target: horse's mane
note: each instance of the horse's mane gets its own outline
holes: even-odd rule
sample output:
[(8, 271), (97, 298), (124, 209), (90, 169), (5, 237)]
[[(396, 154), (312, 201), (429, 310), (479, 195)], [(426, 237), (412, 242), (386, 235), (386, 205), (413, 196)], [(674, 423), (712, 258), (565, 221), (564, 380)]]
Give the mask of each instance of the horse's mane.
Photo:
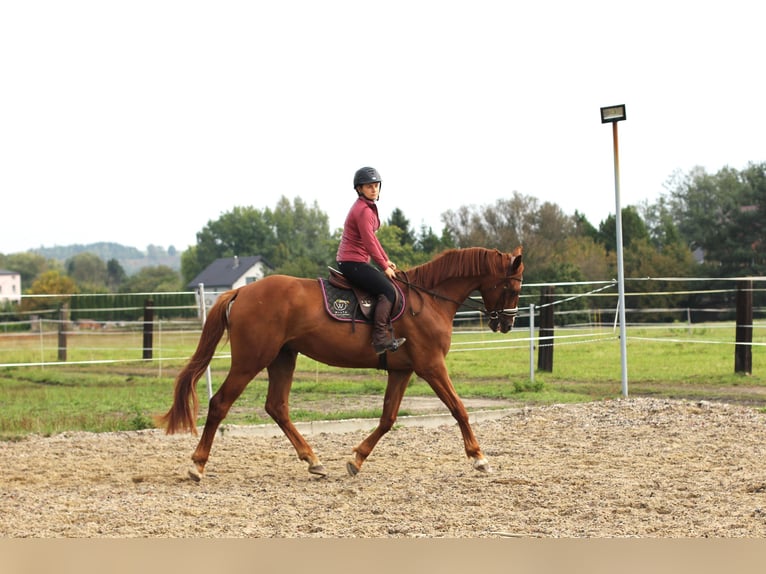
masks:
[(447, 250), (436, 256), (431, 261), (407, 270), (410, 282), (425, 288), (433, 288), (445, 279), (452, 277), (474, 277), (484, 275), (501, 275), (505, 273), (503, 266), (504, 255), (497, 249), (488, 249), (480, 247)]

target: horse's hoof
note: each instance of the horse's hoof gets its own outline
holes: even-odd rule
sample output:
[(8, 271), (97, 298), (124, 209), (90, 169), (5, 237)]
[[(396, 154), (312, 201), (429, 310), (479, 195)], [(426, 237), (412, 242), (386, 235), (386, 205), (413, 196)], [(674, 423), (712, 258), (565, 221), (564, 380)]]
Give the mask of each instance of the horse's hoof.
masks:
[(202, 473), (196, 466), (197, 465), (191, 465), (193, 466), (189, 468), (188, 473), (188, 477), (192, 480), (196, 482), (200, 482), (201, 481)]
[(475, 470), (486, 473), (490, 472), (490, 467), (488, 462), (486, 458), (482, 458), (474, 460), (473, 466)]
[(322, 464), (317, 464), (315, 465), (310, 465), (308, 470), (312, 474), (316, 475), (320, 477), (327, 477), (327, 472)]
[(350, 476), (354, 477), (359, 473), (359, 469), (355, 464), (353, 461), (348, 461), (346, 465), (346, 467), (347, 471)]

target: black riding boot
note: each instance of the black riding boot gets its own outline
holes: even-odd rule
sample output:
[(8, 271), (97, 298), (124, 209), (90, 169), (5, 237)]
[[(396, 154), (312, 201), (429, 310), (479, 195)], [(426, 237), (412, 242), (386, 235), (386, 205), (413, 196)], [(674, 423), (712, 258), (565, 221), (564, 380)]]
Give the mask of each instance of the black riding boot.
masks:
[(372, 342), (376, 354), (382, 354), (388, 351), (396, 351), (406, 340), (406, 338), (394, 338), (391, 322), (391, 316), (393, 305), (386, 296), (381, 294), (377, 296), (377, 300), (374, 312), (374, 320)]

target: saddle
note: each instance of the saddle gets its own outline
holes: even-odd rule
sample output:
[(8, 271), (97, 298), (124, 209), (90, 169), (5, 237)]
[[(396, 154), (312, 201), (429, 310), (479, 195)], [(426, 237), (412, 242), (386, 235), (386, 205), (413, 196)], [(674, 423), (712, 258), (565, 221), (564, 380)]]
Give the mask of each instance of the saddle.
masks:
[[(374, 296), (362, 289), (351, 284), (348, 279), (338, 270), (328, 266), (329, 274), (327, 278), (319, 278), (318, 280), (322, 291), (325, 308), (330, 316), (340, 321), (358, 321), (372, 323), (375, 300)], [(396, 292), (396, 297), (391, 318), (392, 322), (400, 318), (404, 311), (405, 303), (404, 293), (398, 284), (394, 284)]]

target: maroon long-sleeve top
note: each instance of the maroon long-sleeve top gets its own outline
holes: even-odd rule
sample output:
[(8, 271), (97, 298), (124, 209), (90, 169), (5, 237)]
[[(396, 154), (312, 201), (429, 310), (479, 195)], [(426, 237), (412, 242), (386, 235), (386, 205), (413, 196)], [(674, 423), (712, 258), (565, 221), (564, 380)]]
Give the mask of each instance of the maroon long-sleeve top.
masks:
[(350, 209), (346, 218), (340, 243), (337, 253), (337, 261), (367, 262), (372, 258), (384, 270), (387, 265), (388, 257), (378, 239), (376, 233), (380, 226), (380, 221), (376, 204), (360, 195)]

